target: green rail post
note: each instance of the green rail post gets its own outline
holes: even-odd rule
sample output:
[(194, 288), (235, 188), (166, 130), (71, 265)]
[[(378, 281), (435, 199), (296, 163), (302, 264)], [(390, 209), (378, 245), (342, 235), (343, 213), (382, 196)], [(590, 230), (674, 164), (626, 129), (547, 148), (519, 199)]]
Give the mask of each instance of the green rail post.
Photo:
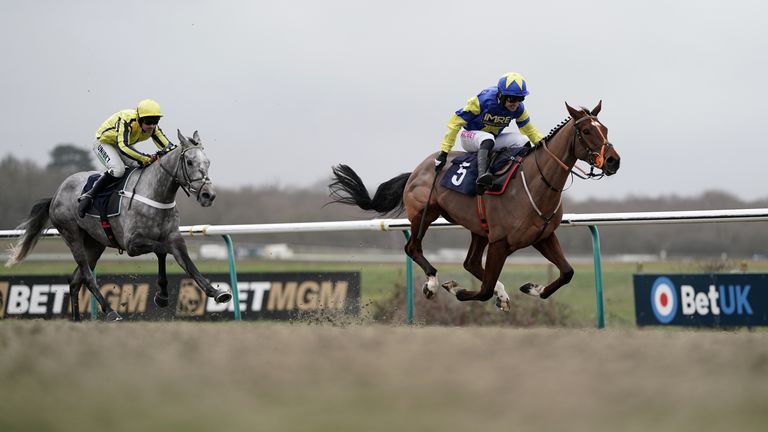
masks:
[[(98, 318), (98, 304), (96, 298), (92, 293), (90, 296), (90, 320), (97, 320)], [(92, 272), (95, 280), (96, 277), (96, 273), (94, 269)], [(81, 287), (81, 289), (86, 289), (87, 291), (87, 287)], [(70, 309), (71, 307), (71, 298), (70, 300)], [(98, 290), (98, 285), (97, 288)]]
[(237, 285), (237, 275), (235, 267), (235, 261), (233, 245), (230, 235), (222, 235), (227, 245), (229, 264), (230, 281), (232, 292), (233, 310), (234, 308), (234, 320), (239, 321), (241, 320), (241, 315), (239, 297), (239, 293)]
[(600, 245), (599, 234), (596, 226), (590, 224), (589, 228), (592, 234), (593, 246), (595, 277), (596, 306), (597, 308), (597, 328), (602, 330), (605, 326), (603, 292)]
[[(413, 283), (413, 262), (410, 257), (406, 255), (406, 319), (408, 324), (413, 324), (414, 306)], [(411, 239), (410, 238), (410, 230), (404, 230), (403, 232), (407, 240)]]

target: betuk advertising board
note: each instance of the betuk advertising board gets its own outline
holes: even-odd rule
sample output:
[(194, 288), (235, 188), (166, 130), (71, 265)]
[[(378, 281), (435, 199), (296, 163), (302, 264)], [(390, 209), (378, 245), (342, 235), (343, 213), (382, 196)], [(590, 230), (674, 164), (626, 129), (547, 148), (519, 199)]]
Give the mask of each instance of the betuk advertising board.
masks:
[(635, 300), (636, 320), (638, 326), (652, 325), (720, 327), (764, 326), (768, 325), (768, 274), (731, 273), (725, 274), (651, 274), (633, 275)]
[[(250, 273), (238, 274), (239, 309), (243, 320), (276, 319), (291, 319), (301, 314), (319, 310), (340, 311), (355, 315), (359, 313), (360, 291), (360, 272), (323, 272), (319, 273)], [(153, 301), (154, 295), (158, 290), (155, 275), (132, 276), (109, 274), (98, 274), (99, 289), (111, 306), (127, 319), (142, 320), (186, 319), (199, 320), (215, 320), (232, 319), (235, 305), (233, 301), (225, 304), (217, 304), (213, 299), (206, 297), (193, 280), (184, 275), (168, 275), (169, 307), (158, 308)], [(71, 309), (69, 287), (66, 277), (58, 276), (0, 276), (0, 318), (69, 318)], [(228, 273), (206, 275), (215, 287), (231, 290)], [(79, 302), (81, 314), (90, 312), (90, 292), (84, 287), (80, 289)]]

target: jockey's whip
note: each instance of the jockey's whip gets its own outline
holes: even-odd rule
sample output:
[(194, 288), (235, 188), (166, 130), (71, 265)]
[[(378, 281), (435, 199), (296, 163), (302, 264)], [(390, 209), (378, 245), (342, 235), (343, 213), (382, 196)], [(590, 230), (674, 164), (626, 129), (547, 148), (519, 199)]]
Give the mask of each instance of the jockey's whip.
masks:
[(435, 187), (439, 172), (436, 172), (433, 180), (425, 207), (420, 221), (419, 230), (417, 234), (417, 240), (422, 240), (423, 230), (424, 224), (429, 204), (430, 204), (431, 200)]

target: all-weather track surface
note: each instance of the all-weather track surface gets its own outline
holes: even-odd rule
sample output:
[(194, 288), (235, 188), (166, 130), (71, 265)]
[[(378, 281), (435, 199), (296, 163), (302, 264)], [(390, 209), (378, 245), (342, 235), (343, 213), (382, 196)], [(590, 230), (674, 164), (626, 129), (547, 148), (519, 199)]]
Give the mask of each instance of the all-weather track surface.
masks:
[(680, 431), (765, 430), (768, 418), (768, 332), (558, 329), (466, 328), (353, 325), (347, 327), (267, 323), (122, 322), (117, 324), (0, 320), (0, 431), (247, 431), (498, 431), (630, 431), (669, 430)]

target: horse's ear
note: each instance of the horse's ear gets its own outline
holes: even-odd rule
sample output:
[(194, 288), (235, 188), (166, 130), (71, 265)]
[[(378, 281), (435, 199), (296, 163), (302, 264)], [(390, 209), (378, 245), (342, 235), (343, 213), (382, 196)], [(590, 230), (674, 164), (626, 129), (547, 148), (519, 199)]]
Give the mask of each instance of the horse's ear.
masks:
[(597, 116), (601, 109), (602, 100), (600, 100), (596, 107), (592, 109), (591, 113), (593, 116)]
[(178, 138), (182, 146), (186, 146), (190, 144), (186, 137), (181, 133), (179, 129), (177, 129), (177, 132)]
[(199, 146), (201, 143), (201, 141), (199, 136), (198, 131), (194, 131), (193, 135), (193, 139)]
[(581, 117), (581, 112), (573, 108), (566, 102), (565, 103), (565, 104), (569, 113), (572, 118), (576, 119)]

